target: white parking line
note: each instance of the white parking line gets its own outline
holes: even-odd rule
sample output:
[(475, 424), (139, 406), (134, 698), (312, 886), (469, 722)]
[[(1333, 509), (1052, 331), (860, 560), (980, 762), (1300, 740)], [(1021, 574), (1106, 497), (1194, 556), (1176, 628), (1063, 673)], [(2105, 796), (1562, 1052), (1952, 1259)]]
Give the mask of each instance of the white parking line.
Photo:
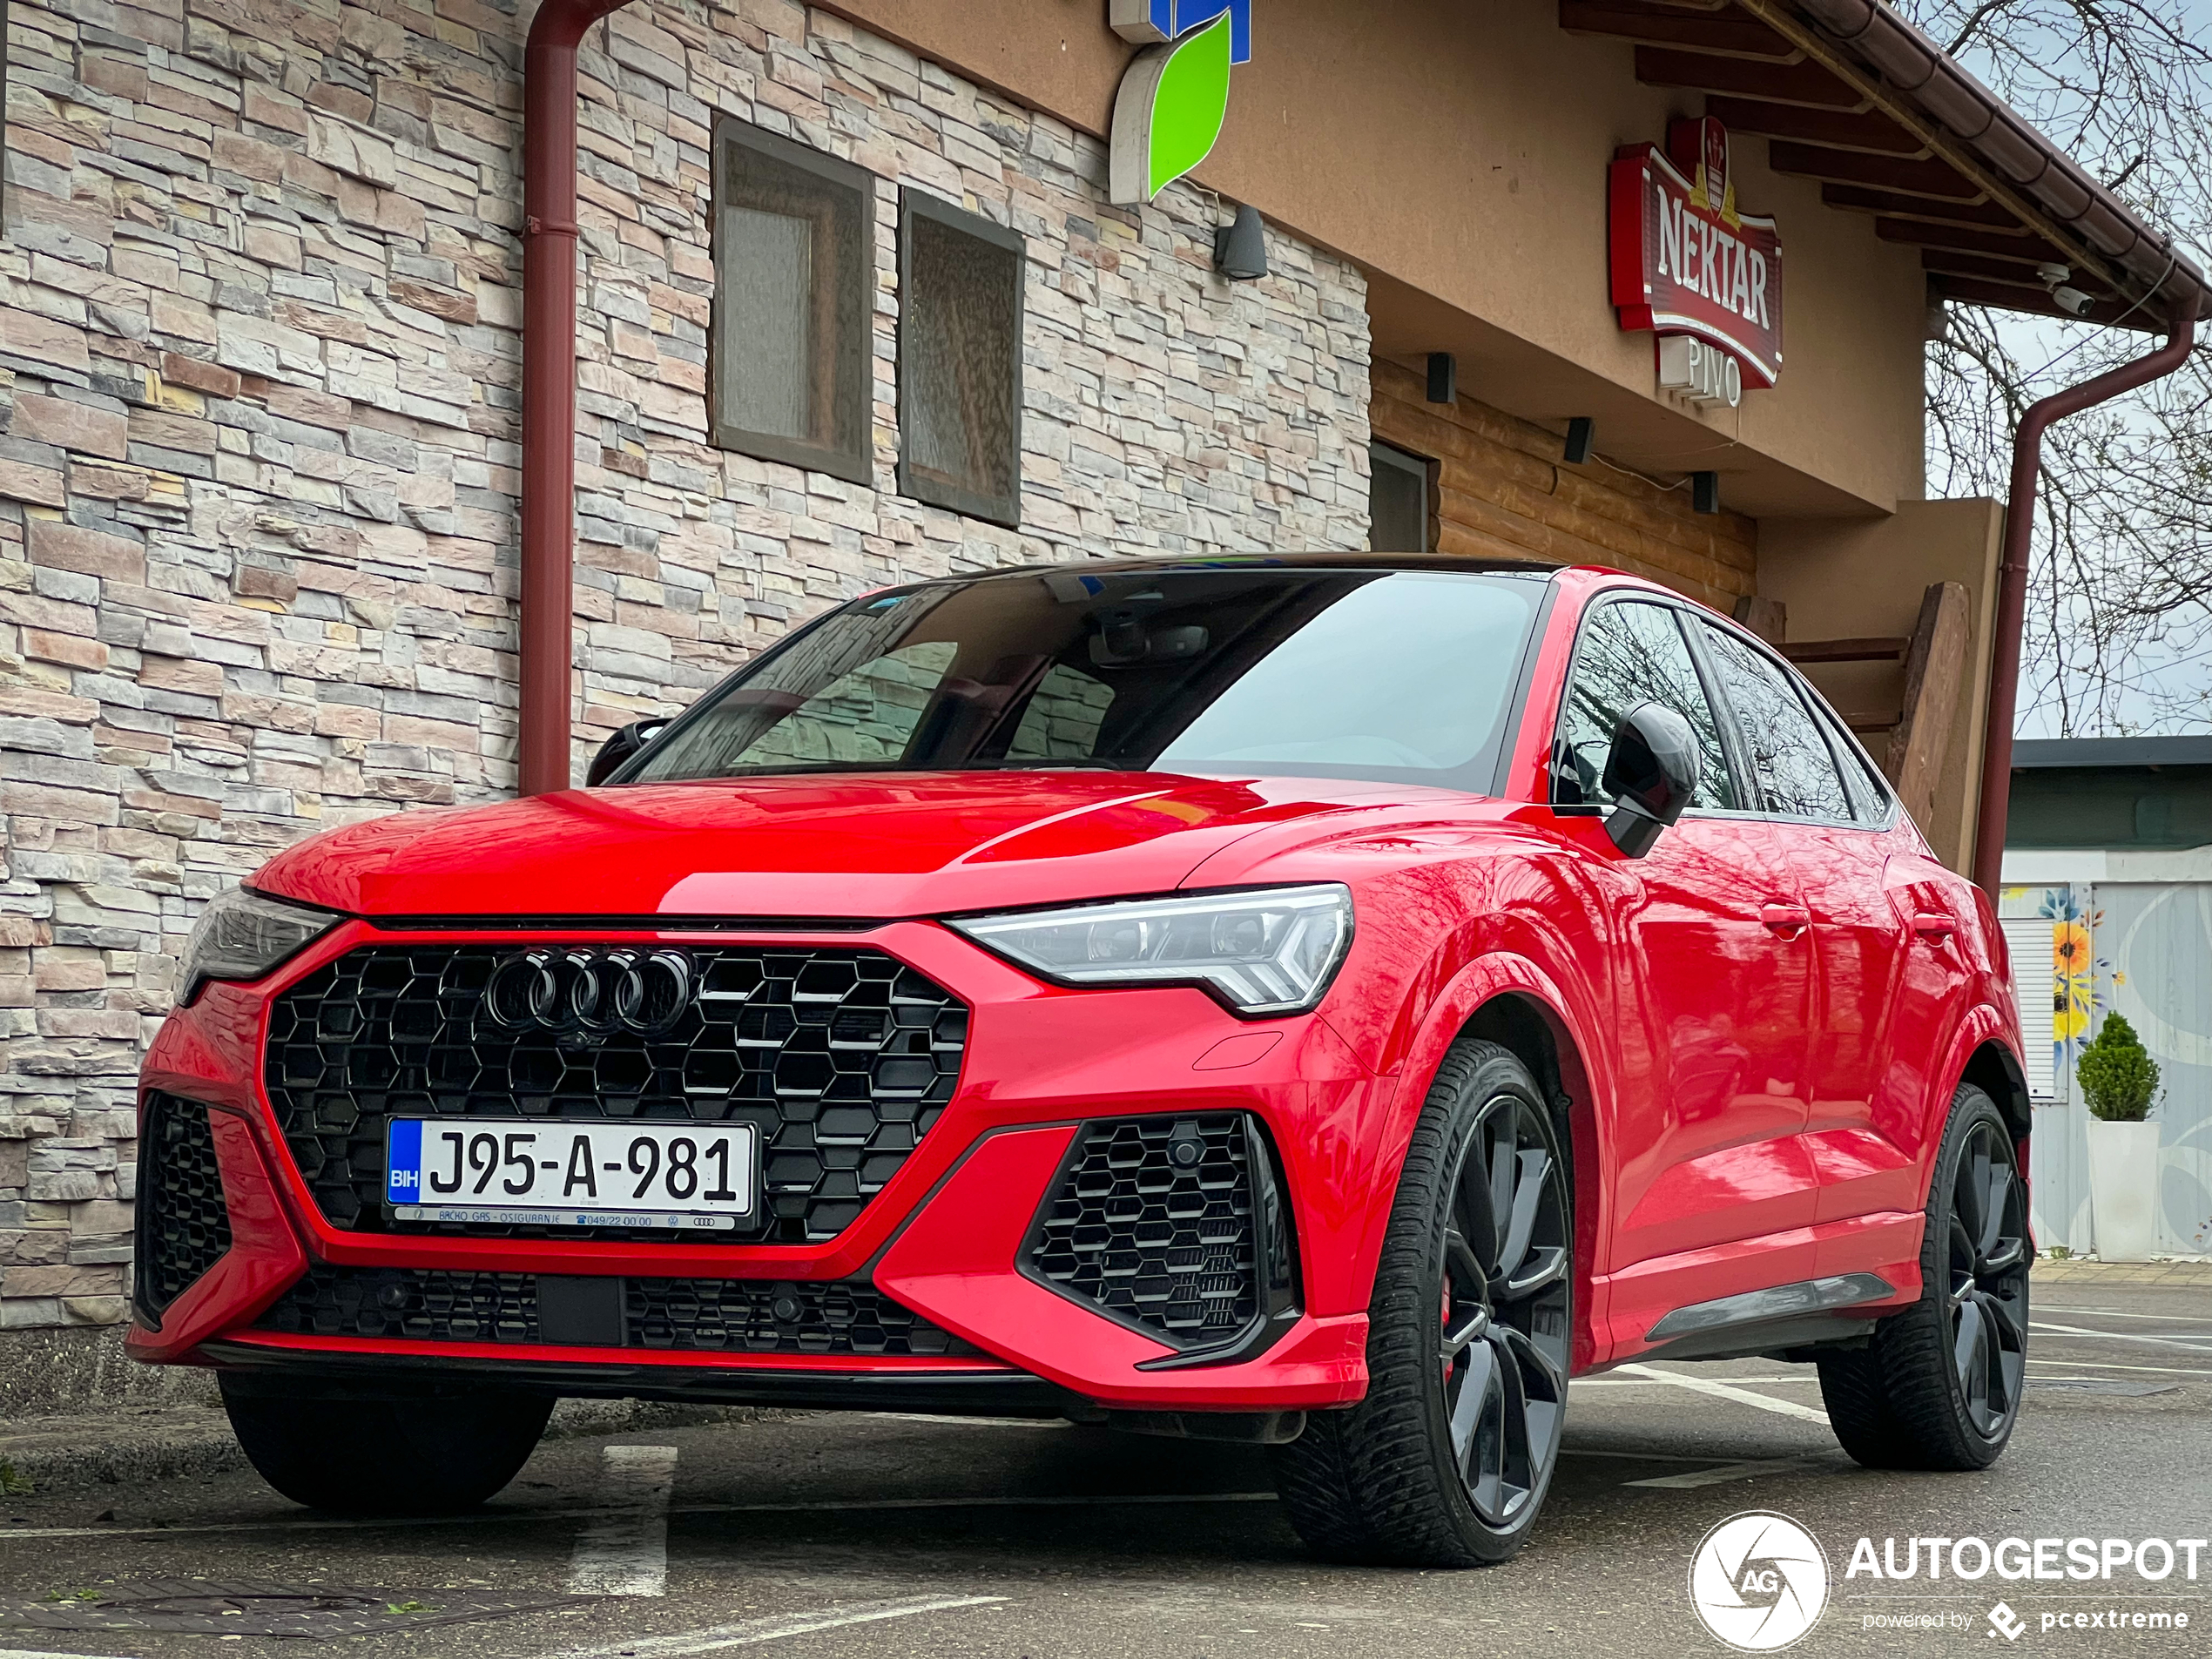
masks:
[(64, 1653), (37, 1650), (0, 1649), (0, 1659), (103, 1659), (98, 1656), (91, 1656), (77, 1653)]
[(604, 1487), (613, 1507), (592, 1521), (576, 1541), (568, 1588), (574, 1595), (659, 1597), (666, 1592), (668, 1514), (679, 1452), (675, 1447), (612, 1445), (603, 1449)]
[(2212, 1325), (2212, 1318), (2159, 1313), (2127, 1312), (2114, 1310), (2042, 1305), (2038, 1311), (2044, 1312), (2176, 1323), (2191, 1323)]
[(1802, 1470), (1814, 1466), (1805, 1459), (1737, 1461), (1679, 1474), (1622, 1482), (1624, 1487), (1683, 1490), (1765, 1475)]
[(1826, 1412), (1777, 1399), (1710, 1379), (1662, 1371), (1652, 1366), (1632, 1364), (1618, 1367), (1618, 1371), (1663, 1382), (1716, 1398), (1724, 1399), (1775, 1413), (1830, 1426)]
[(846, 1604), (801, 1613), (770, 1616), (668, 1636), (627, 1639), (603, 1646), (565, 1650), (550, 1659), (672, 1659), (848, 1626), (961, 1608), (1001, 1603), (1009, 1599), (1002, 1596), (948, 1596)]
[(2043, 1321), (2030, 1318), (2031, 1330), (2074, 1336), (2173, 1348), (2196, 1354), (2212, 1354), (2212, 1346), (2203, 1345), (2212, 1342), (2212, 1333), (2197, 1334), (2152, 1335), (2101, 1331)]

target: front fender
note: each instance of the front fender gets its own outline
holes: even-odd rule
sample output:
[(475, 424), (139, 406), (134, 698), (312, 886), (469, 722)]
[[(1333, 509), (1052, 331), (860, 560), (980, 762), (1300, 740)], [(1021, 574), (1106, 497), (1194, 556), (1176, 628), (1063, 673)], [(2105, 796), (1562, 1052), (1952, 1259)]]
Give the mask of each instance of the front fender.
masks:
[(1496, 951), (1462, 965), (1419, 1014), (1377, 1134), (1371, 1140), (1366, 1212), (1355, 1233), (1359, 1242), (1352, 1281), (1372, 1287), (1413, 1132), (1437, 1071), (1449, 1049), (1481, 1011), (1503, 998), (1515, 999), (1548, 1025), (1559, 1060), (1561, 1088), (1568, 1096), (1575, 1195), (1577, 1296), (1573, 1365), (1579, 1370), (1594, 1359), (1599, 1288), (1595, 1275), (1609, 1225), (1608, 1199), (1613, 1186), (1615, 1157), (1609, 1130), (1616, 1085), (1611, 1049), (1589, 1040), (1599, 1027), (1592, 998), (1562, 984), (1536, 961), (1517, 953)]

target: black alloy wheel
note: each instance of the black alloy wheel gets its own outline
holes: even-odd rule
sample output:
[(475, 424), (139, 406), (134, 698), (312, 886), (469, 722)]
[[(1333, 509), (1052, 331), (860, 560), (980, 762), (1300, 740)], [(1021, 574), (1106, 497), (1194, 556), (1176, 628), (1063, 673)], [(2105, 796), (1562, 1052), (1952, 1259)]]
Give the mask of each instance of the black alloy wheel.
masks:
[(1551, 1107), (1521, 1060), (1498, 1045), (1470, 1040), (1456, 1044), (1441, 1066), (1410, 1143), (1370, 1305), (1369, 1395), (1353, 1408), (1311, 1414), (1304, 1436), (1276, 1452), (1278, 1487), (1294, 1524), (1316, 1552), (1340, 1560), (1466, 1568), (1507, 1560), (1522, 1546), (1540, 1511), (1560, 1455), (1570, 1354), (1574, 1271), (1571, 1185)]
[(2001, 1125), (1982, 1121), (1973, 1125), (1954, 1171), (1947, 1242), (1949, 1315), (1952, 1362), (1967, 1417), (1984, 1439), (2002, 1439), (2020, 1407), (2025, 1369), (2029, 1257), (2022, 1184), (2015, 1172), (2013, 1150)]
[(1882, 1321), (1864, 1346), (1824, 1352), (1817, 1361), (1824, 1402), (1840, 1443), (1855, 1461), (1878, 1469), (1973, 1470), (1986, 1467), (2000, 1455), (2016, 1425), (2023, 1393), (2029, 1323), (2030, 1249), (2026, 1197), (2013, 1130), (1986, 1092), (1965, 1084), (1956, 1093), (1932, 1182), (1921, 1257), (1922, 1294), (1912, 1306)]
[(1455, 1460), (1477, 1515), (1491, 1528), (1510, 1529), (1527, 1504), (1544, 1489), (1558, 1454), (1567, 1393), (1567, 1334), (1563, 1317), (1541, 1318), (1542, 1312), (1563, 1312), (1571, 1264), (1564, 1185), (1542, 1109), (1514, 1094), (1499, 1094), (1485, 1105), (1449, 1184), (1453, 1211), (1445, 1237), (1441, 1380)]

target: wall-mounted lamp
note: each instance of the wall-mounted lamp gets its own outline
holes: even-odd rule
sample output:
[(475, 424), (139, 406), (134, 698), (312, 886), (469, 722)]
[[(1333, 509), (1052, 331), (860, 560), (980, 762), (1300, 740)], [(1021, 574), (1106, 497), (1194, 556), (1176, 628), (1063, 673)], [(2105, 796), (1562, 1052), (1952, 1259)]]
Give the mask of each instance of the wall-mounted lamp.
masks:
[(1263, 219), (1256, 208), (1248, 204), (1239, 206), (1232, 224), (1216, 228), (1215, 255), (1217, 270), (1225, 278), (1238, 281), (1260, 280), (1269, 274)]
[(1586, 464), (1590, 460), (1594, 446), (1595, 421), (1593, 417), (1570, 417), (1563, 452), (1563, 460), (1569, 464)]
[(1435, 352), (1428, 354), (1426, 365), (1426, 401), (1434, 404), (1450, 404), (1456, 401), (1456, 359), (1452, 353)]
[(1716, 515), (1721, 511), (1719, 478), (1716, 471), (1701, 471), (1691, 474), (1693, 506), (1696, 514)]

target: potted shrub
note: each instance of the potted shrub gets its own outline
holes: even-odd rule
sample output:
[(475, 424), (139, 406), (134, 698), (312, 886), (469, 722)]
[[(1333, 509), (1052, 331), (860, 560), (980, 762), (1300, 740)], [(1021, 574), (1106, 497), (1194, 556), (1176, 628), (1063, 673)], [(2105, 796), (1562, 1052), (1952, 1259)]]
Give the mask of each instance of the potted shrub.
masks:
[(2160, 1070), (2126, 1019), (2115, 1013), (2107, 1015), (2098, 1035), (2080, 1051), (2074, 1074), (2092, 1116), (2087, 1129), (2092, 1206), (2097, 1254), (2107, 1262), (2148, 1261), (2156, 1242), (2159, 1125), (2144, 1120), (2158, 1091)]

